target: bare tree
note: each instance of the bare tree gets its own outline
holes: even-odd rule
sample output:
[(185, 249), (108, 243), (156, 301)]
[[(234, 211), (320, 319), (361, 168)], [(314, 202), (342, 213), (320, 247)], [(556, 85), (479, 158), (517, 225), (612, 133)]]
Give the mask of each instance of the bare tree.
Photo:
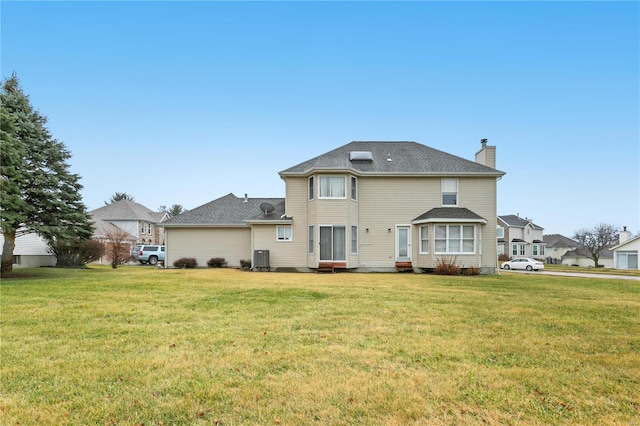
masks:
[(135, 238), (131, 234), (112, 224), (108, 224), (105, 226), (98, 226), (101, 236), (101, 238), (104, 242), (106, 250), (106, 255), (111, 263), (112, 268), (116, 268), (121, 264), (126, 262), (130, 259), (131, 253), (130, 251), (132, 243)]
[(610, 246), (617, 241), (619, 232), (616, 226), (608, 224), (601, 223), (591, 228), (583, 228), (575, 232), (573, 239), (582, 245), (584, 248), (588, 257), (594, 261), (594, 266), (599, 267), (600, 266), (598, 262), (602, 251)]

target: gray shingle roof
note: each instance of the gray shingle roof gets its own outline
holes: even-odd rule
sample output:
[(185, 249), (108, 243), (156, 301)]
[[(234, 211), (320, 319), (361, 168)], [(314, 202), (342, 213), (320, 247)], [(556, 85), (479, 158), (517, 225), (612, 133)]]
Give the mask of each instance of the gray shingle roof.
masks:
[[(354, 141), (343, 146), (279, 172), (281, 176), (292, 175), (304, 175), (316, 170), (328, 171), (335, 170), (352, 170), (358, 174), (387, 175), (473, 175), (503, 176), (504, 172), (480, 164), (415, 142)], [(372, 152), (373, 161), (349, 159), (351, 151)]]
[(95, 219), (109, 221), (128, 220), (143, 221), (155, 223), (159, 222), (165, 217), (166, 213), (162, 212), (154, 212), (141, 204), (128, 200), (121, 200), (114, 203), (109, 204), (88, 213)]
[[(162, 224), (166, 227), (179, 226), (214, 225), (246, 225), (246, 221), (280, 221), (285, 213), (285, 198), (250, 198), (236, 197), (234, 194), (230, 193), (224, 196), (169, 219)], [(260, 207), (262, 203), (267, 203), (275, 208), (271, 213), (265, 214)]]
[(523, 228), (529, 224), (535, 229), (540, 230), (545, 229), (535, 224), (528, 219), (522, 218), (517, 215), (506, 215), (497, 217), (500, 219), (510, 227), (518, 227)]
[(579, 247), (580, 245), (579, 243), (569, 238), (559, 234), (551, 234), (547, 235), (543, 235), (543, 239), (547, 246), (552, 247), (564, 248), (569, 247)]
[(444, 207), (440, 208), (434, 208), (415, 218), (414, 221), (426, 221), (432, 219), (445, 219), (449, 220), (454, 219), (458, 219), (472, 221), (482, 221), (486, 222), (486, 219), (466, 208), (456, 207)]

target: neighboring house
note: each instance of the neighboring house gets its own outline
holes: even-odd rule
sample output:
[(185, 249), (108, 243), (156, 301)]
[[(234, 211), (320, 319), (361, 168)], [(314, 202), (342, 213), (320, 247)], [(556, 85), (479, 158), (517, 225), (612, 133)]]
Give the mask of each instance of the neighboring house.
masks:
[(308, 271), (344, 269), (358, 271), (430, 270), (443, 258), (454, 260), (461, 268), (478, 267), (485, 273), (494, 273), (498, 264), (495, 240), (497, 179), (506, 173), (495, 169), (495, 148), (484, 141), (473, 162), (414, 142), (352, 142), (278, 173), (285, 183), (285, 198), (241, 198), (230, 194), (163, 222), (167, 249), (167, 266), (182, 257), (194, 257), (202, 267), (212, 257), (225, 257), (229, 266), (238, 267), (241, 260), (251, 260), (255, 269)]
[[(565, 265), (585, 267), (594, 267), (595, 265), (594, 260), (591, 259), (588, 251), (583, 247), (566, 252), (562, 257), (562, 264)], [(608, 249), (603, 249), (600, 253), (598, 261), (599, 267), (612, 268), (613, 266), (613, 252)]]
[(545, 259), (546, 263), (561, 264), (562, 258), (567, 252), (575, 250), (581, 247), (581, 244), (569, 238), (559, 234), (551, 234), (549, 235), (544, 235), (542, 240), (546, 243), (545, 250)]
[(137, 240), (136, 236), (120, 228), (112, 223), (97, 219), (94, 223), (94, 237), (102, 242), (105, 247), (105, 251), (100, 259), (95, 262), (102, 264), (111, 264), (111, 259), (110, 255), (112, 247), (116, 239), (121, 245), (121, 254), (130, 255), (131, 251)]
[(523, 257), (529, 257), (542, 260), (545, 258), (545, 248), (546, 244), (543, 238), (543, 228), (533, 223), (531, 219), (522, 218), (518, 214), (512, 215), (498, 216), (498, 253), (507, 255), (512, 258)]
[(94, 221), (101, 220), (111, 224), (135, 237), (135, 244), (164, 244), (164, 235), (162, 227), (158, 225), (170, 216), (165, 212), (154, 212), (141, 204), (128, 200), (121, 200), (116, 202), (106, 205), (90, 212), (89, 213)]
[(617, 269), (629, 269), (636, 270), (640, 269), (638, 261), (638, 255), (640, 251), (640, 236), (637, 236), (631, 239), (631, 233), (624, 227), (623, 231), (619, 233), (619, 244), (612, 247), (611, 250), (613, 253), (613, 267)]
[[(35, 233), (31, 233), (23, 235), (17, 236), (15, 240), (15, 245), (13, 253), (13, 267), (29, 267), (52, 266), (56, 266), (56, 258), (51, 252), (45, 239)], [(4, 246), (4, 236), (0, 233), (0, 248)]]

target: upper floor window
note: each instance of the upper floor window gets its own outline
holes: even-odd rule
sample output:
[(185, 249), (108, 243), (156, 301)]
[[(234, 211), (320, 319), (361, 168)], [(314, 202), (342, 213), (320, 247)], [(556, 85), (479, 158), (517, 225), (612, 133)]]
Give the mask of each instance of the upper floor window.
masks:
[(442, 204), (444, 206), (458, 206), (458, 179), (441, 179)]
[(149, 234), (153, 233), (151, 231), (151, 225), (149, 222), (147, 225), (147, 233)]
[(346, 198), (346, 191), (345, 184), (346, 180), (344, 176), (319, 176), (319, 198)]
[(285, 225), (283, 226), (277, 226), (277, 240), (280, 241), (292, 241), (292, 227), (289, 225)]
[(144, 234), (145, 232), (145, 225), (146, 224), (142, 223), (140, 225), (140, 234)]
[(504, 238), (504, 228), (499, 226), (497, 226), (497, 238)]
[(310, 177), (309, 178), (309, 200), (313, 200), (314, 198), (314, 177), (312, 176)]
[(357, 200), (357, 178), (352, 176), (350, 180), (351, 182), (351, 200)]

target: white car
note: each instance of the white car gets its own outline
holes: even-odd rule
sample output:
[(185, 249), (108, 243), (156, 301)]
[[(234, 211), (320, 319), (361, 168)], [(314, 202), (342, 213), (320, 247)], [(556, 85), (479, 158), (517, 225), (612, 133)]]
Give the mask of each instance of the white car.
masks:
[(504, 262), (500, 267), (506, 270), (513, 269), (520, 269), (530, 271), (535, 270), (535, 271), (544, 269), (544, 263), (538, 260), (531, 258), (517, 258), (510, 261)]

